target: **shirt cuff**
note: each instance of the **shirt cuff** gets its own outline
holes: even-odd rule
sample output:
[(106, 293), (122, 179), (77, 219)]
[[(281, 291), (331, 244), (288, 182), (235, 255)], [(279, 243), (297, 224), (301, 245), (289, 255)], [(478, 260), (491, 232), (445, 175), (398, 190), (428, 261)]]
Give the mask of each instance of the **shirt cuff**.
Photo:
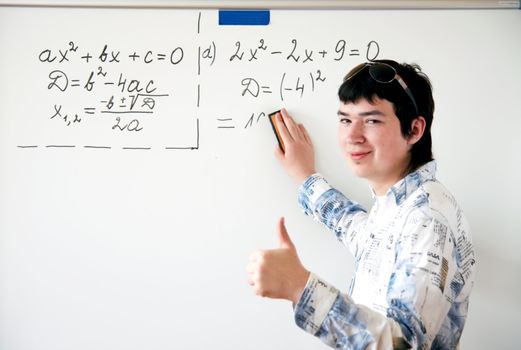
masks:
[(297, 325), (304, 330), (314, 335), (318, 332), (323, 322), (333, 305), (339, 294), (339, 291), (335, 288), (319, 278), (315, 274), (311, 273), (301, 297), (295, 307), (295, 320)]
[(306, 179), (304, 183), (300, 186), (299, 191), (299, 195), (298, 200), (299, 204), (304, 210), (307, 215), (312, 214), (312, 209), (313, 205), (320, 197), (323, 194), (332, 188), (321, 174), (315, 173)]

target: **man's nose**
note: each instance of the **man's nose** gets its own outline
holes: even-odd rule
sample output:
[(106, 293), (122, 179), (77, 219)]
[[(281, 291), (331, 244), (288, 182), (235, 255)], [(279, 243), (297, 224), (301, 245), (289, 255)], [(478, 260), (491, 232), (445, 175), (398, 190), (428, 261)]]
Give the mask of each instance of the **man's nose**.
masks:
[(346, 138), (347, 136), (347, 141), (351, 144), (356, 144), (363, 143), (365, 139), (364, 132), (364, 126), (362, 121), (353, 121), (349, 126), (348, 128)]

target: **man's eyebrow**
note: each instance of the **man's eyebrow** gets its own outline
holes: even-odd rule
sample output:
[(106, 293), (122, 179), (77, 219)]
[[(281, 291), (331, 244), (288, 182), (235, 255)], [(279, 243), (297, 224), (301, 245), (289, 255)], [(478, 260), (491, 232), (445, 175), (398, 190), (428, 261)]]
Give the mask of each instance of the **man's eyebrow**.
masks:
[[(360, 113), (355, 114), (358, 116), (366, 117), (364, 116), (384, 116), (386, 115), (382, 112), (378, 110), (374, 109), (374, 110), (365, 111)], [(350, 114), (340, 110), (337, 113), (338, 116), (347, 116), (345, 117), (351, 116)]]

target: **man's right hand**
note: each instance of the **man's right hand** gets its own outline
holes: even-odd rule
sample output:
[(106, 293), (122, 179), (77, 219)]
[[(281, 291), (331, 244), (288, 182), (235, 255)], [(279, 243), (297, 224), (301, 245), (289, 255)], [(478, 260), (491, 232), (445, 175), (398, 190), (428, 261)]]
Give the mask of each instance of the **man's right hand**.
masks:
[(285, 152), (282, 152), (278, 146), (275, 151), (275, 156), (288, 174), (299, 183), (303, 183), (308, 177), (316, 172), (315, 167), (314, 148), (309, 135), (305, 127), (301, 124), (297, 124), (284, 108), (277, 114), (276, 119), (277, 126), (285, 146)]

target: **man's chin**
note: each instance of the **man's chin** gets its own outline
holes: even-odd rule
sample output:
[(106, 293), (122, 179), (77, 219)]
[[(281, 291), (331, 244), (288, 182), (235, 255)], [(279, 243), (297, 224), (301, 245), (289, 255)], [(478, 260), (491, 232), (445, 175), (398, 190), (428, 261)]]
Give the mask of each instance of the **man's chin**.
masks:
[(361, 167), (360, 166), (356, 166), (350, 165), (351, 171), (358, 177), (363, 179), (367, 178), (367, 171)]
[(363, 178), (365, 178), (367, 175), (367, 171), (366, 167), (358, 163), (350, 162), (349, 161), (349, 166), (354, 174), (358, 177)]

